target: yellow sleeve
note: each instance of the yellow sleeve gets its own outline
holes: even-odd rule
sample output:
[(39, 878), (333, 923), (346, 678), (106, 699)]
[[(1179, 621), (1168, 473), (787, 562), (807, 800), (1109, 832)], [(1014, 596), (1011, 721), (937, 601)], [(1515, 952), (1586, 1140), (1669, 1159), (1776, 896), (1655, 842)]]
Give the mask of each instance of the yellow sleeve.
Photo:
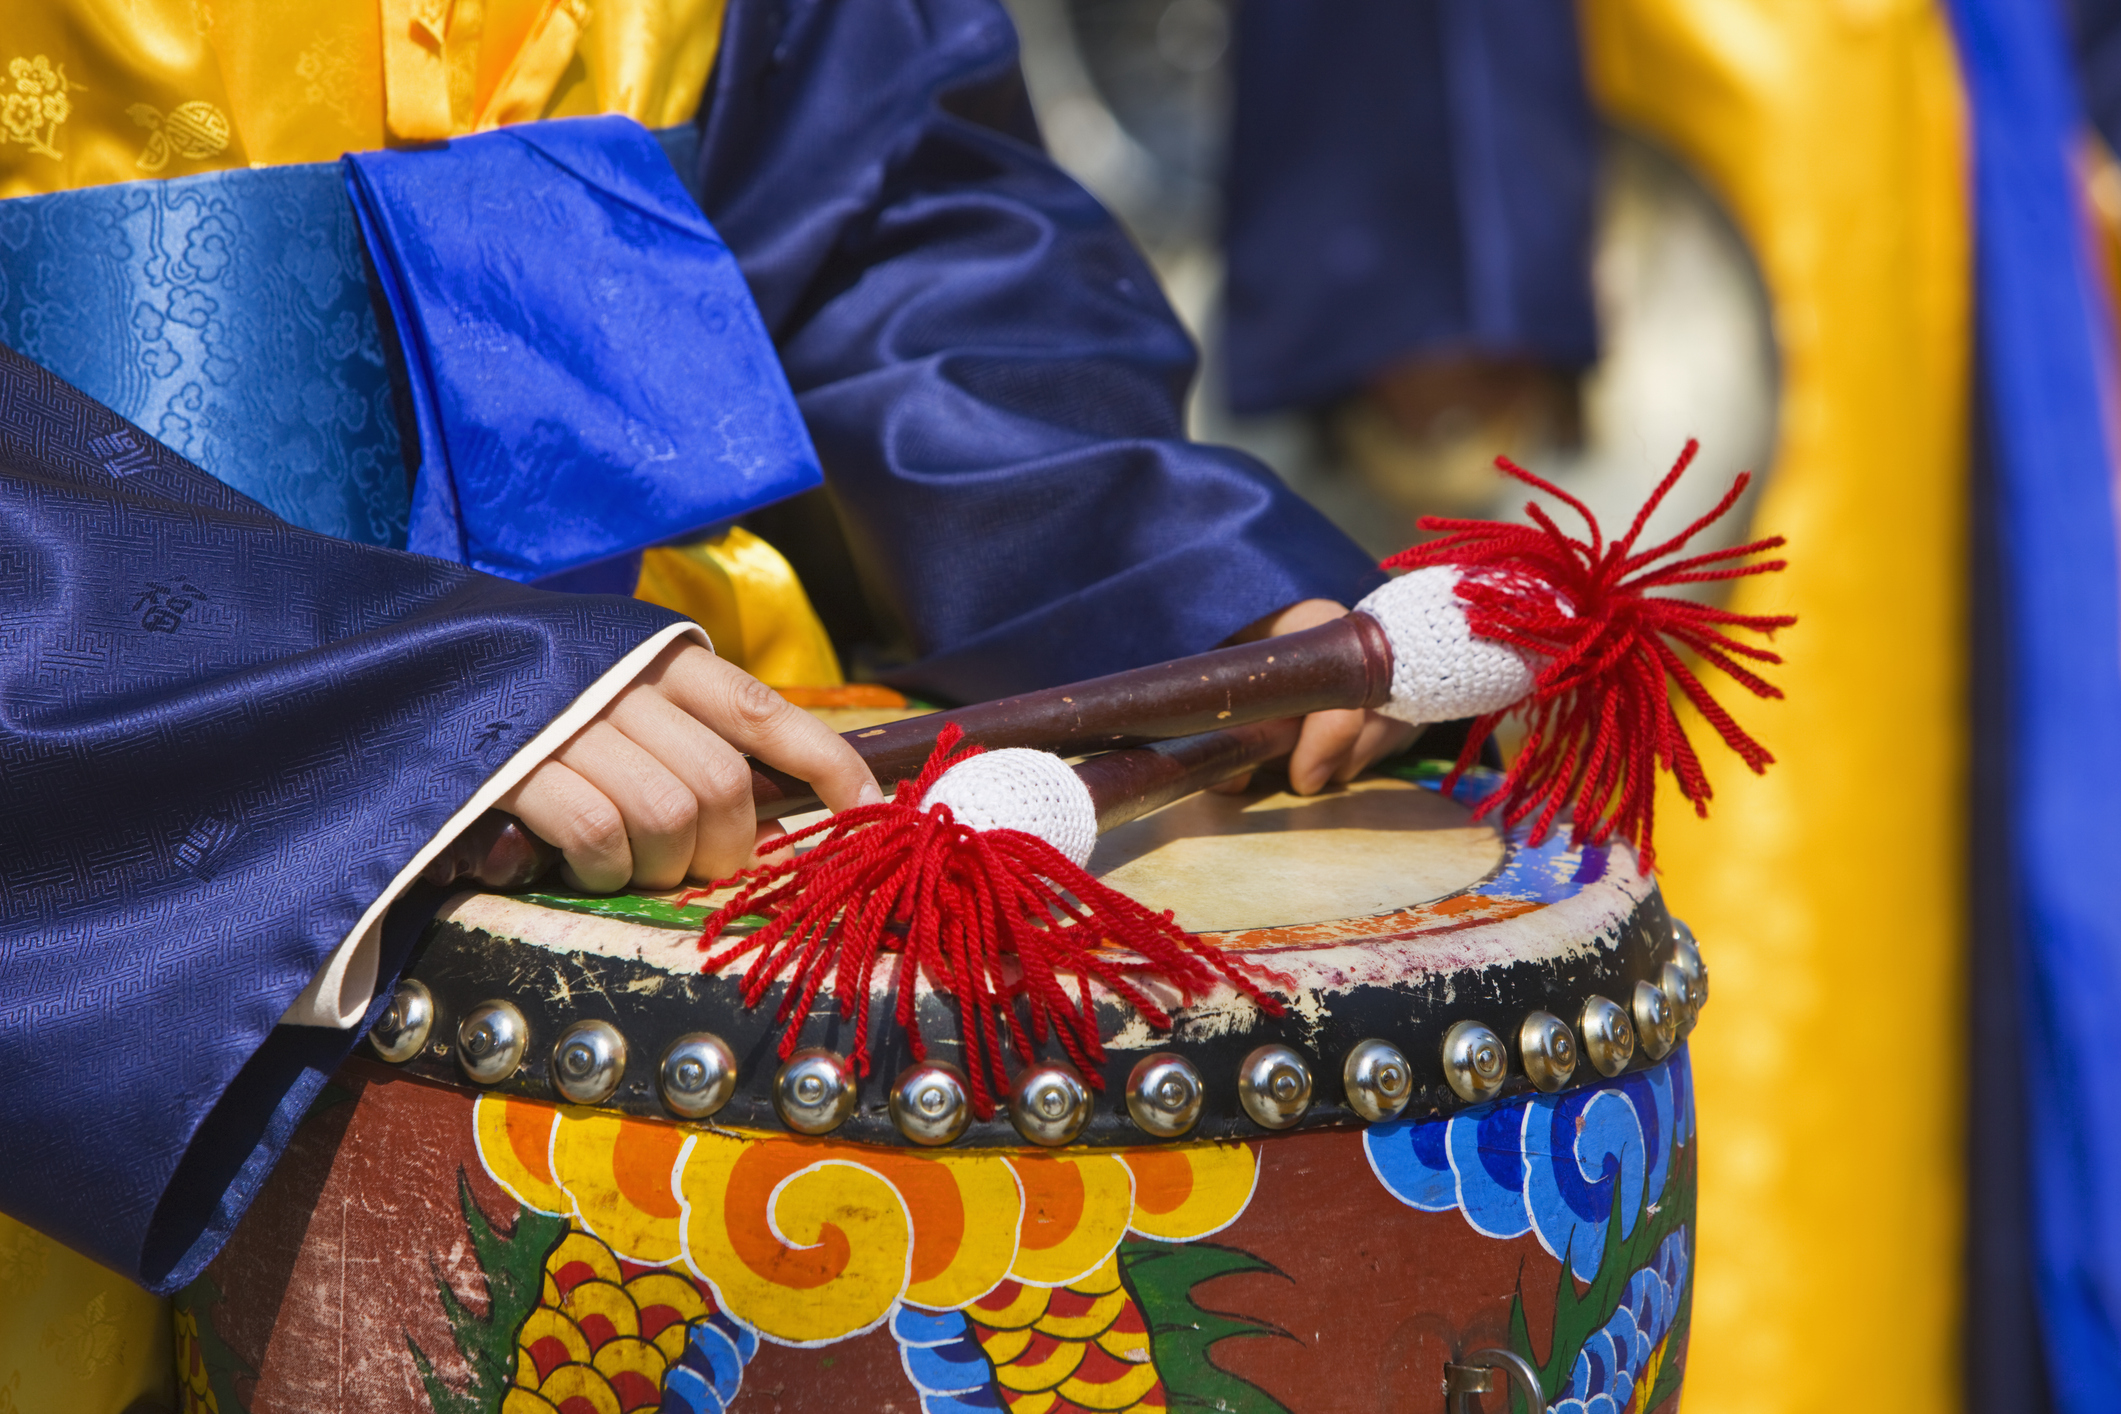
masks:
[(172, 1333), (169, 1305), (125, 1279), (0, 1214), (0, 1411), (65, 1411), (69, 1414), (117, 1414), (142, 1397), (174, 1403)]
[(717, 51), (727, 0), (366, 0), (213, 0), (46, 0), (12, 6), (0, 35), (0, 198), (248, 166), (331, 161), (346, 152), (448, 137), (542, 117), (620, 112), (654, 128), (682, 122), (696, 110)]
[(636, 597), (686, 614), (708, 631), (718, 655), (775, 687), (836, 687), (845, 680), (829, 639), (791, 565), (770, 544), (742, 528), (732, 528), (720, 536), (686, 546), (654, 548), (646, 552)]

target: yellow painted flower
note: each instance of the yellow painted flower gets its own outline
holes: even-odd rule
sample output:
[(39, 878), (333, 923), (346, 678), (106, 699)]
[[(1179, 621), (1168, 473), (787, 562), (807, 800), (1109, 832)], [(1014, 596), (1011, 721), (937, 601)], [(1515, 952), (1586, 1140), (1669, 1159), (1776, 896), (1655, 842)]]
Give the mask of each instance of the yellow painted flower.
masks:
[(1121, 1151), (968, 1150), (928, 1152), (682, 1126), (487, 1094), (479, 1099), (474, 1124), (481, 1161), (497, 1182), (531, 1210), (567, 1216), (627, 1261), (656, 1265), (679, 1261), (711, 1286), (723, 1311), (779, 1342), (809, 1346), (843, 1339), (883, 1322), (900, 1300), (928, 1310), (964, 1309), (1008, 1285), (1040, 1289), (1073, 1287), (1105, 1270), (1128, 1231), (1165, 1242), (1190, 1242), (1223, 1229), (1247, 1208), (1257, 1179), (1258, 1154), (1243, 1143), (1200, 1142)]

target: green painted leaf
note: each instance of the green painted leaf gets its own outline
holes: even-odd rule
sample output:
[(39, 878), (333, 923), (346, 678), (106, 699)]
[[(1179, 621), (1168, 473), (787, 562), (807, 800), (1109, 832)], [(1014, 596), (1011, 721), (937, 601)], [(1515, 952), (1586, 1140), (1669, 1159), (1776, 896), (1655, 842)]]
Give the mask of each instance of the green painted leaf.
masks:
[(1119, 1248), (1122, 1281), (1142, 1311), (1150, 1335), (1152, 1355), (1172, 1409), (1203, 1409), (1236, 1414), (1290, 1414), (1284, 1406), (1254, 1385), (1220, 1368), (1211, 1361), (1211, 1348), (1224, 1339), (1265, 1336), (1295, 1339), (1287, 1332), (1266, 1322), (1204, 1310), (1192, 1299), (1195, 1287), (1218, 1276), (1246, 1272), (1282, 1273), (1272, 1265), (1242, 1250), (1201, 1242), (1177, 1245), (1129, 1236)]
[[(666, 899), (631, 894), (585, 895), (566, 893), (533, 892), (513, 896), (521, 901), (545, 908), (611, 918), (655, 926), (698, 932), (711, 911), (703, 905), (687, 905), (681, 908)], [(739, 932), (764, 926), (767, 920), (762, 915), (745, 915), (737, 920), (730, 931)]]
[[(1538, 1369), (1544, 1394), (1551, 1401), (1565, 1387), (1576, 1360), (1587, 1340), (1608, 1322), (1621, 1305), (1633, 1273), (1650, 1262), (1659, 1246), (1672, 1231), (1690, 1225), (1695, 1211), (1695, 1173), (1693, 1149), (1690, 1144), (1675, 1151), (1669, 1178), (1653, 1212), (1646, 1203), (1632, 1234), (1622, 1239), (1620, 1201), (1617, 1193), (1605, 1232), (1603, 1249), (1596, 1277), (1580, 1294), (1566, 1256), (1561, 1264), (1548, 1357), (1543, 1364), (1534, 1353), (1521, 1292), (1512, 1299), (1510, 1347)], [(1667, 1350), (1678, 1350), (1690, 1312), (1693, 1265), (1691, 1252), (1681, 1312), (1668, 1336)], [(1679, 1374), (1670, 1360), (1660, 1372), (1651, 1402), (1639, 1407), (1653, 1409), (1661, 1391), (1676, 1387)], [(1512, 1394), (1511, 1409), (1524, 1411), (1523, 1396)]]
[(408, 1336), (407, 1343), (435, 1414), (497, 1414), (515, 1375), (516, 1335), (541, 1298), (545, 1260), (566, 1234), (566, 1219), (521, 1208), (512, 1232), (504, 1235), (496, 1231), (474, 1199), (466, 1175), (459, 1169), (459, 1203), (488, 1294), (490, 1311), (483, 1320), (465, 1305), (436, 1267), (432, 1276), (457, 1349), (473, 1370), (469, 1387), (458, 1391), (443, 1382), (429, 1357)]

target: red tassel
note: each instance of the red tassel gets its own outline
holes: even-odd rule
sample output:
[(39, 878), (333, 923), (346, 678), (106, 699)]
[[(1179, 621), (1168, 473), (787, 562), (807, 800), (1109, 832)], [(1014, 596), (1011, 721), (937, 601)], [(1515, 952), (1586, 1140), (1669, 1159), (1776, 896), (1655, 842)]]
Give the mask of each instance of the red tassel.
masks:
[[(1034, 1043), (1053, 1036), (1090, 1085), (1101, 1089), (1104, 1056), (1088, 989), (1093, 977), (1162, 1030), (1172, 1025), (1168, 1014), (1128, 979), (1152, 974), (1176, 987), (1187, 1000), (1221, 976), (1276, 1017), (1285, 1009), (1218, 951), (1178, 929), (1169, 910), (1158, 914), (1104, 885), (1039, 837), (1012, 829), (977, 830), (957, 822), (945, 804), (922, 810), (920, 801), (947, 768), (983, 750), (975, 745), (956, 751), (963, 734), (955, 724), (944, 728), (923, 771), (887, 802), (857, 807), (772, 843), (782, 849), (822, 835), (815, 848), (791, 861), (747, 870), (738, 893), (706, 921), (700, 947), (710, 950), (724, 928), (744, 914), (764, 913), (769, 923), (709, 957), (702, 969), (710, 972), (752, 952), (759, 954), (743, 977), (743, 1001), (755, 1007), (775, 980), (785, 976), (789, 986), (775, 1020), (785, 1028), (778, 1053), (789, 1057), (829, 975), (841, 1015), (855, 1017), (852, 1058), (859, 1074), (869, 1073), (869, 991), (875, 969), (890, 952), (898, 1024), (907, 1031), (916, 1060), (927, 1054), (915, 1020), (915, 978), (922, 974), (957, 998), (970, 1099), (976, 1116), (989, 1119), (1008, 1084), (999, 1032), (1007, 1019), (1009, 1041), (1026, 1064), (1035, 1061)], [(1143, 960), (1123, 963), (1100, 950), (1105, 943), (1134, 951)], [(1019, 1024), (1013, 1002), (1023, 998), (1030, 1025)], [(1077, 973), (1078, 989), (1071, 997), (1061, 973)]]
[[(1589, 542), (1565, 535), (1535, 502), (1525, 508), (1536, 526), (1424, 517), (1420, 528), (1450, 533), (1383, 561), (1387, 570), (1452, 565), (1466, 571), (1457, 589), (1474, 633), (1544, 657), (1533, 694), (1520, 705), (1531, 730), (1496, 796), (1509, 827), (1531, 818), (1534, 842), (1546, 839), (1562, 811), (1574, 803), (1573, 843), (1603, 843), (1616, 833), (1633, 845), (1646, 871), (1652, 869), (1655, 767), (1671, 769), (1698, 815), (1705, 817), (1712, 790), (1670, 702), (1668, 678), (1757, 775), (1775, 759), (1718, 704), (1674, 648), (1683, 647), (1757, 696), (1780, 699), (1782, 692), (1735, 660), (1779, 665), (1778, 654), (1731, 639), (1725, 628), (1770, 634), (1795, 622), (1792, 616), (1745, 615), (1647, 591), (1779, 571), (1786, 561), (1731, 563), (1785, 544), (1780, 536), (1686, 558), (1669, 558), (1731, 509), (1750, 482), (1742, 473), (1715, 507), (1674, 538), (1644, 551), (1633, 548), (1648, 519), (1692, 461), (1699, 443), (1691, 439), (1622, 538), (1608, 546), (1593, 515), (1580, 501), (1504, 458), (1496, 458), (1500, 470), (1563, 501), (1584, 518)], [(1475, 762), (1480, 745), (1505, 713), (1478, 718), (1445, 789)]]

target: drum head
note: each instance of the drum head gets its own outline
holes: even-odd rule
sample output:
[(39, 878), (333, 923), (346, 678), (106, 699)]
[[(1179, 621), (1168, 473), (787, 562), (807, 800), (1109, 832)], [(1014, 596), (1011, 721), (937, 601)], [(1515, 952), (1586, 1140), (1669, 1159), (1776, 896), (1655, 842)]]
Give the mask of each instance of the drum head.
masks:
[[(1138, 1062), (1151, 1055), (1177, 1056), (1197, 1076), (1201, 1105), (1187, 1138), (1232, 1138), (1263, 1132), (1241, 1074), (1269, 1046), (1301, 1070), (1307, 1099), (1285, 1123), (1296, 1128), (1356, 1125), (1365, 1109), (1344, 1087), (1354, 1058), (1387, 1046), (1415, 1077), (1404, 1115), (1439, 1114), (1534, 1084), (1518, 1041), (1529, 1021), (1580, 1031), (1589, 1006), (1621, 1018), (1665, 980), (1676, 942), (1660, 897), (1625, 846), (1530, 840), (1473, 809), (1498, 783), (1480, 772), (1442, 793), (1443, 764), (1408, 762), (1311, 799), (1292, 796), (1266, 780), (1243, 795), (1197, 795), (1107, 834), (1092, 859), (1093, 873), (1153, 909), (1167, 909), (1205, 944), (1249, 961), (1284, 1008), (1274, 1016), (1226, 982), (1187, 998), (1153, 979), (1141, 983), (1172, 1015), (1166, 1029), (1094, 983), (1089, 989), (1106, 1055), (1088, 1076), (1092, 1114), (1073, 1142), (1125, 1146), (1169, 1141), (1138, 1126), (1123, 1099)], [(701, 922), (724, 896), (463, 895), (441, 909), (409, 974), (424, 990), (430, 1035), (388, 1057), (418, 1075), (530, 1097), (555, 1098), (554, 1043), (593, 1022), (618, 1081), (597, 1104), (618, 1111), (673, 1118), (662, 1065), (682, 1039), (708, 1033), (727, 1047), (736, 1083), (712, 1113), (717, 1124), (783, 1129), (773, 1096), (785, 1061), (778, 980), (746, 997), (747, 957), (704, 975)], [(887, 1091), (914, 1058), (888, 965), (875, 969), (867, 1027), (872, 1068), (832, 1132), (861, 1142), (905, 1143)], [(506, 1072), (470, 1067), (457, 1052), (460, 1028), (495, 1005), (513, 1007), (522, 1041)], [(931, 1059), (959, 1062), (957, 1001), (924, 974), (915, 980), (914, 1017)], [(1510, 1073), (1485, 1091), (1454, 1083), (1447, 1042), (1487, 1035)], [(846, 1055), (855, 1030), (828, 987), (795, 1043)], [(1003, 1112), (966, 1128), (959, 1145), (1019, 1146), (1024, 1138)], [(1652, 1064), (1665, 1051), (1647, 1046), (1606, 1073)], [(1591, 1083), (1599, 1072), (1582, 1063), (1562, 1083)], [(1066, 1059), (1046, 1041), (1045, 1060)]]
[(1506, 853), (1503, 835), (1490, 823), (1474, 820), (1468, 807), (1406, 780), (1375, 775), (1318, 796), (1302, 797), (1268, 784), (1238, 796), (1204, 791), (1103, 835), (1088, 867), (1094, 875), (1153, 909), (1171, 909), (1181, 927), (1196, 933), (1246, 931), (1384, 915), (1463, 892), (1498, 869)]

